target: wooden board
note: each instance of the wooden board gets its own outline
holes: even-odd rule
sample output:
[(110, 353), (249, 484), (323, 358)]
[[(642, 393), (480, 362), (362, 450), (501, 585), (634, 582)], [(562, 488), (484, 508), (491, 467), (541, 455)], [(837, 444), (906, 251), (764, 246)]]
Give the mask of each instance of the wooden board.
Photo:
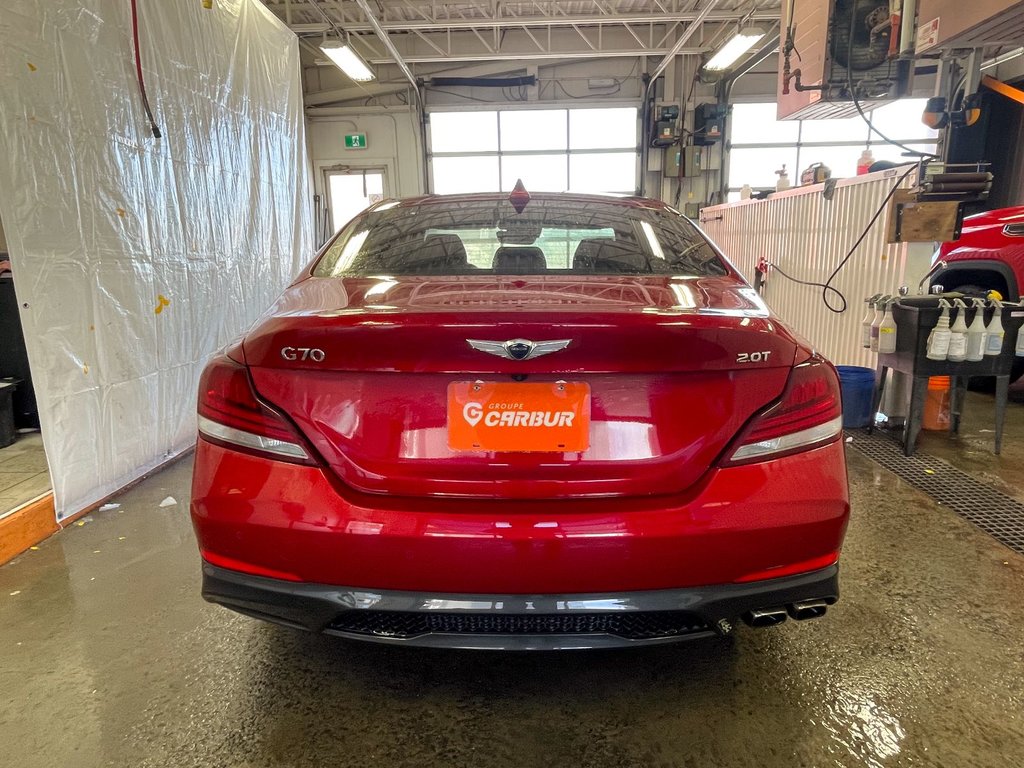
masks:
[(0, 564), (4, 563), (31, 547), (37, 544), (59, 530), (59, 526), (56, 520), (53, 496), (51, 492), (40, 498), (28, 503), (0, 520)]
[(887, 243), (912, 242), (943, 242), (955, 239), (959, 203), (955, 201), (917, 202), (915, 192), (907, 189), (898, 189), (889, 203), (887, 227)]

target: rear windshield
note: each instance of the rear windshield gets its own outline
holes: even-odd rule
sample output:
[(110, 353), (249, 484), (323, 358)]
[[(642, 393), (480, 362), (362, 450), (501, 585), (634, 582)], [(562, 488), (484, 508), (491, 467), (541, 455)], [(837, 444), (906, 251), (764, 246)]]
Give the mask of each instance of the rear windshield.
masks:
[(384, 206), (359, 216), (344, 229), (314, 267), (314, 276), (509, 274), (665, 274), (694, 276), (723, 275), (729, 273), (722, 260), (693, 224), (680, 215), (664, 210), (647, 210), (614, 203), (557, 201), (534, 199), (519, 214), (507, 200), (434, 202), (413, 206)]

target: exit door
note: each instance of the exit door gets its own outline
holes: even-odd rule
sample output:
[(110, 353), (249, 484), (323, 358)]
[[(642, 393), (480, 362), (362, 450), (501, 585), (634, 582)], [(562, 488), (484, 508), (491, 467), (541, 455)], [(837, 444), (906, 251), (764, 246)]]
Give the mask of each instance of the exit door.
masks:
[(385, 193), (385, 169), (352, 169), (326, 170), (327, 193), (329, 209), (331, 213), (332, 231), (338, 230), (365, 208), (384, 199)]

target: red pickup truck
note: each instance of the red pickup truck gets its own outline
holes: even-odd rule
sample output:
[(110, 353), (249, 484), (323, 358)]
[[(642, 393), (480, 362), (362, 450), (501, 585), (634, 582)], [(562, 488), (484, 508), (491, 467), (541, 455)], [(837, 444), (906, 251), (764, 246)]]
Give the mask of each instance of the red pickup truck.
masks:
[[(931, 281), (931, 285), (941, 285), (947, 291), (954, 290), (981, 295), (994, 288), (1008, 301), (1018, 301), (1021, 297), (1021, 290), (1024, 285), (1024, 205), (985, 212), (965, 218), (960, 239), (942, 244), (935, 258), (946, 261), (946, 267), (938, 270)], [(1011, 382), (1024, 376), (1024, 358), (1016, 358)]]
[(983, 293), (992, 289), (996, 290), (1007, 300), (1018, 301), (1024, 284), (1024, 205), (985, 212), (965, 218), (960, 239), (942, 244), (936, 257), (947, 262), (947, 266), (937, 272), (931, 281), (933, 285), (942, 285), (945, 290), (958, 290), (967, 293)]

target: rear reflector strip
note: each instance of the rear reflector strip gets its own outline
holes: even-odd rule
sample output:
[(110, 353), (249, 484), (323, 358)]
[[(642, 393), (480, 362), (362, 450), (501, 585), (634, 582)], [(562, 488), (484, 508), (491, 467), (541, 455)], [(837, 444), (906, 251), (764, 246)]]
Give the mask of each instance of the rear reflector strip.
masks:
[(803, 430), (763, 441), (745, 444), (736, 450), (731, 458), (732, 462), (756, 459), (779, 453), (787, 452), (814, 445), (838, 436), (842, 430), (842, 416), (840, 415), (825, 423)]
[(207, 437), (227, 443), (241, 446), (249, 449), (290, 459), (310, 460), (310, 456), (300, 444), (259, 435), (246, 431), (226, 426), (201, 415), (198, 418), (199, 432)]

